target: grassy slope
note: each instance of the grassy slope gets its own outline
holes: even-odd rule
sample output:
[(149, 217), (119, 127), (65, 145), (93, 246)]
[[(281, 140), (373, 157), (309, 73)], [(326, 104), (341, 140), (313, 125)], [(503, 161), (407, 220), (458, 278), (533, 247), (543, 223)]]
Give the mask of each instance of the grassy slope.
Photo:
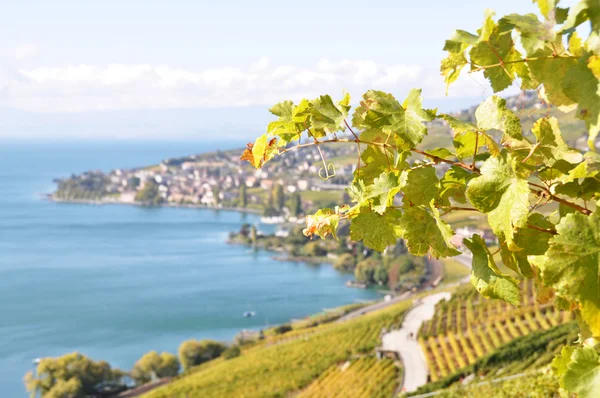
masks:
[(227, 361), (219, 359), (210, 365), (204, 365), (199, 370), (183, 376), (166, 386), (157, 389), (144, 396), (154, 398), (164, 398), (196, 396), (209, 397), (269, 397), (282, 396), (305, 387), (333, 366), (356, 355), (372, 356), (375, 348), (379, 343), (379, 336), (381, 329), (399, 323), (403, 314), (411, 304), (407, 301), (344, 323), (324, 325), (299, 331), (275, 343), (264, 343), (243, 352), (241, 356)]
[(571, 314), (557, 311), (552, 305), (540, 305), (534, 300), (531, 282), (524, 285), (521, 307), (517, 308), (498, 300), (487, 300), (479, 296), (475, 290), (469, 285), (460, 288), (449, 302), (442, 302), (437, 305), (434, 319), (424, 323), (419, 333), (419, 338), (430, 366), (431, 377), (433, 381), (445, 378), (460, 369), (475, 362), (480, 358), (492, 352), (503, 344), (507, 343), (516, 338), (541, 330), (546, 330), (570, 320)]
[[(574, 321), (545, 330), (541, 330), (518, 338), (500, 347), (486, 356), (479, 359), (474, 363), (437, 382), (429, 383), (412, 394), (421, 394), (444, 389), (440, 397), (458, 397), (461, 392), (465, 396), (544, 397), (557, 396), (558, 384), (555, 377), (547, 374), (549, 369), (548, 365), (565, 344), (570, 344), (578, 338), (578, 329)], [(468, 386), (459, 382), (469, 375), (475, 376)], [(528, 382), (532, 383), (532, 387), (527, 387)]]

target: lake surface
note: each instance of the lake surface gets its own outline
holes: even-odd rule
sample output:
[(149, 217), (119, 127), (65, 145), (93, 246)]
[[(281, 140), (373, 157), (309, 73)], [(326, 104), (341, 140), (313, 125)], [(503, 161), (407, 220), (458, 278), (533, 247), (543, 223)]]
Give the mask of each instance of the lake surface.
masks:
[[(259, 328), (318, 312), (325, 308), (375, 298), (376, 292), (346, 288), (344, 284), (351, 276), (338, 273), (330, 266), (315, 266), (271, 260), (271, 253), (253, 253), (244, 247), (224, 244), (228, 231), (237, 230), (244, 222), (259, 223), (258, 217), (234, 212), (176, 208), (147, 208), (119, 205), (60, 204), (41, 200), (39, 194), (53, 191), (52, 179), (90, 169), (106, 170), (154, 164), (164, 158), (219, 149), (242, 147), (241, 143), (89, 142), (67, 143), (29, 143), (5, 142), (0, 144), (0, 386), (1, 397), (25, 397), (22, 375), (32, 368), (32, 359), (78, 351), (97, 359), (103, 359), (126, 370), (144, 353), (151, 350), (176, 352), (179, 343), (188, 338), (229, 340), (243, 328)], [(242, 313), (248, 310), (256, 311), (255, 318), (243, 318)]]

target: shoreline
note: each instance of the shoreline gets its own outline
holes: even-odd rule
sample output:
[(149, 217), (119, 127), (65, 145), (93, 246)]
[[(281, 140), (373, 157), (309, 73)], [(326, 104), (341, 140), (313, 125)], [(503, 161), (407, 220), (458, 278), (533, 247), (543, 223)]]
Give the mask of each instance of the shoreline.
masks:
[(100, 200), (78, 199), (60, 199), (55, 197), (51, 194), (41, 194), (42, 199), (50, 202), (72, 204), (85, 204), (102, 206), (103, 205), (121, 205), (143, 207), (151, 208), (155, 207), (176, 208), (183, 208), (200, 209), (218, 211), (232, 211), (251, 214), (260, 214), (261, 210), (257, 209), (225, 206), (221, 207), (212, 207), (203, 205), (187, 204), (167, 203), (156, 205), (147, 205), (137, 202), (127, 202), (115, 200)]

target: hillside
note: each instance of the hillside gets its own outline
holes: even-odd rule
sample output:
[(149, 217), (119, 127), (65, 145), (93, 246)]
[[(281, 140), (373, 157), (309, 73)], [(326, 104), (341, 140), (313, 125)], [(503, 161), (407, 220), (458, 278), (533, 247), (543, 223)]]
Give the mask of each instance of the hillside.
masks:
[[(281, 335), (266, 335), (265, 339), (255, 345), (243, 348), (241, 356), (228, 360), (221, 358), (203, 364), (180, 376), (172, 382), (148, 393), (143, 397), (156, 398), (199, 396), (206, 397), (275, 397), (291, 395), (302, 397), (392, 397), (402, 384), (402, 362), (387, 358), (377, 359), (375, 349), (380, 343), (382, 330), (398, 329), (406, 312), (411, 306), (412, 300), (406, 300), (389, 307), (345, 322), (303, 325)], [(421, 387), (414, 394), (436, 391), (453, 386), (441, 395), (451, 397), (467, 388), (474, 389), (478, 386), (486, 391), (501, 387), (501, 383), (480, 383), (498, 379), (505, 380), (506, 376), (544, 368), (562, 346), (577, 338), (577, 329), (567, 314), (558, 312), (550, 305), (542, 306), (535, 304), (531, 294), (524, 294), (521, 308), (509, 308), (495, 301), (480, 299), (472, 287), (468, 285), (459, 288), (450, 300), (439, 303), (434, 318), (424, 324), (418, 337), (427, 353), (431, 368), (432, 382)], [(471, 386), (454, 385), (461, 379), (474, 379)], [(506, 388), (520, 384), (518, 380), (508, 379)], [(557, 391), (555, 383), (547, 387), (545, 391)], [(524, 377), (538, 379), (539, 374)]]
[(480, 296), (471, 285), (462, 287), (455, 293), (450, 301), (438, 303), (433, 320), (423, 323), (418, 337), (429, 364), (431, 381), (436, 381), (446, 377), (490, 354), (503, 345), (523, 336), (542, 330), (547, 330), (573, 319), (572, 314), (560, 311), (550, 304), (540, 305), (535, 299), (531, 281), (523, 285), (521, 305), (518, 309), (503, 301), (497, 300), (487, 300)]
[[(309, 387), (305, 392), (306, 396), (336, 383), (333, 378), (340, 375), (339, 366), (347, 367), (357, 374), (367, 375), (373, 385), (370, 389), (366, 384), (351, 389), (364, 391), (354, 396), (390, 396), (400, 382), (398, 367), (389, 362), (379, 363), (374, 361), (375, 353), (374, 349), (379, 343), (379, 337), (382, 329), (398, 325), (411, 302), (405, 301), (388, 308), (347, 322), (324, 325), (298, 332), (281, 341), (267, 341), (257, 346), (243, 350), (242, 355), (233, 359), (212, 361), (187, 374), (182, 375), (176, 380), (145, 395), (149, 398), (163, 398), (195, 396), (210, 397), (277, 397)], [(318, 384), (310, 385), (319, 378)], [(350, 361), (350, 365), (345, 365), (346, 361)]]

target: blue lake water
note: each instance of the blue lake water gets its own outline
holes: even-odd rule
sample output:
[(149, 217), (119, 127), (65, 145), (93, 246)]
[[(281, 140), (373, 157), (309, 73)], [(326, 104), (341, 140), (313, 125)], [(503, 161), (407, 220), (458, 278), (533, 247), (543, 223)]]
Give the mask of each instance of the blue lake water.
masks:
[[(229, 340), (243, 328), (258, 328), (319, 312), (324, 308), (375, 298), (374, 291), (350, 289), (343, 285), (351, 276), (338, 273), (330, 266), (313, 266), (272, 260), (268, 252), (251, 253), (247, 248), (227, 245), (225, 240), (229, 231), (238, 229), (243, 222), (258, 223), (259, 217), (232, 212), (192, 209), (150, 208), (116, 205), (59, 204), (41, 200), (38, 194), (50, 192), (54, 186), (51, 179), (90, 169), (109, 169), (154, 164), (164, 158), (213, 150), (241, 147), (240, 143), (95, 142), (53, 143), (3, 142), (0, 147), (0, 388), (2, 397), (25, 397), (22, 377), (32, 366), (32, 359), (77, 351), (128, 370), (140, 356), (150, 350), (175, 352), (180, 342), (188, 338)], [(256, 312), (255, 318), (243, 318), (241, 313), (250, 309)]]

